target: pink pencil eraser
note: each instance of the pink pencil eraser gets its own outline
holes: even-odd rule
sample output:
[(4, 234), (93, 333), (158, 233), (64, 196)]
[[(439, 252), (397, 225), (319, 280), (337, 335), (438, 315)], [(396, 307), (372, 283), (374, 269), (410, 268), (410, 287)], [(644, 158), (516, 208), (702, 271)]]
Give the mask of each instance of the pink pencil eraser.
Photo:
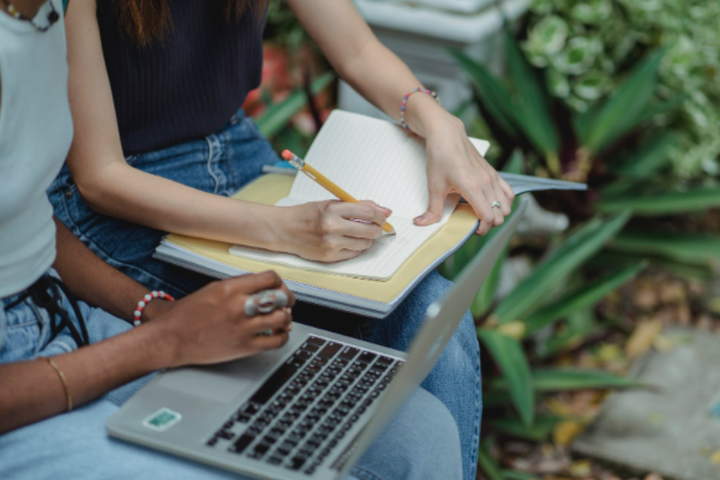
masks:
[(290, 151), (286, 149), (282, 152), (282, 156), (286, 161), (290, 161), (294, 156), (294, 154)]

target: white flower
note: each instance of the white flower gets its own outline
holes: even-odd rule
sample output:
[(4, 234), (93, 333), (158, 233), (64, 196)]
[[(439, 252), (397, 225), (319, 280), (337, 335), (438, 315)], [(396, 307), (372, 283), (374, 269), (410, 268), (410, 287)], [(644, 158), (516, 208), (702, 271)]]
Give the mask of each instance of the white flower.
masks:
[(528, 39), (527, 43), (529, 51), (546, 55), (553, 55), (561, 51), (565, 44), (568, 34), (568, 26), (565, 20), (555, 15), (548, 15), (541, 20), (528, 32)]

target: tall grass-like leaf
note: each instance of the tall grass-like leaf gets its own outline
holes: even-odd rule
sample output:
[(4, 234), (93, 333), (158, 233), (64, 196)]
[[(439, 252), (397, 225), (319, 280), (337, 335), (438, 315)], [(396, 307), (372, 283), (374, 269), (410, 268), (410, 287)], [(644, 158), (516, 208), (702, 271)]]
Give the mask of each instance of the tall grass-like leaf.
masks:
[(540, 359), (546, 358), (560, 352), (575, 348), (581, 345), (591, 334), (600, 331), (595, 321), (594, 312), (591, 308), (586, 310), (576, 311), (568, 316), (566, 328), (563, 333), (548, 338), (537, 346), (537, 354)]
[[(290, 120), (295, 115), (307, 104), (307, 96), (303, 90), (297, 90), (292, 93), (286, 98), (280, 102), (269, 107), (256, 121), (259, 130), (267, 137), (271, 137), (277, 134)], [(329, 85), (335, 78), (334, 72), (328, 72), (312, 82), (311, 87), (312, 94), (317, 94)]]
[(520, 319), (529, 313), (563, 282), (567, 275), (600, 250), (608, 240), (619, 232), (630, 217), (629, 213), (625, 212), (604, 223), (593, 222), (570, 237), (566, 244), (559, 248), (546, 260), (542, 263), (508, 295), (502, 300), (493, 313), (501, 323), (505, 323)]
[(483, 472), (489, 480), (506, 480), (496, 462), (485, 445), (482, 445), (479, 451), (478, 458), (478, 464)]
[(474, 60), (461, 51), (451, 48), (448, 53), (455, 58), (461, 67), (469, 76), (476, 88), (479, 98), (487, 112), (492, 116), (494, 121), (511, 136), (517, 138), (519, 134), (515, 122), (517, 114), (517, 108), (514, 104), (508, 91), (487, 68)]
[(501, 470), (502, 475), (504, 476), (506, 480), (541, 480), (539, 476), (531, 473), (521, 471), (507, 470)]
[(611, 142), (629, 131), (645, 113), (654, 92), (657, 79), (657, 73), (667, 49), (662, 48), (651, 54), (636, 67), (625, 81), (594, 117), (587, 129), (585, 146), (595, 153)]
[(656, 267), (673, 273), (681, 276), (708, 281), (714, 276), (712, 266), (700, 264), (689, 264), (685, 262), (680, 262), (664, 257), (642, 254), (623, 253), (606, 249), (594, 257), (586, 264), (586, 268), (597, 268), (604, 269), (607, 265), (624, 266), (629, 266), (636, 263), (641, 258), (647, 260), (649, 264)]
[(720, 206), (720, 185), (716, 185), (682, 192), (672, 192), (642, 196), (632, 196), (604, 199), (596, 204), (596, 210), (603, 213), (613, 213), (630, 209), (635, 215), (652, 216), (658, 216), (697, 211), (701, 211)]
[(633, 153), (632, 157), (613, 169), (617, 174), (625, 176), (630, 176), (638, 178), (648, 178), (656, 174), (657, 171), (670, 162), (670, 150), (675, 146), (676, 142), (675, 138), (671, 135), (664, 134), (648, 142), (638, 151)]
[(507, 256), (507, 247), (493, 267), (488, 276), (482, 285), (471, 305), (470, 310), (474, 318), (478, 318), (485, 314), (491, 307), (495, 296), (504, 262)]
[(510, 77), (520, 104), (519, 109), (515, 111), (516, 115), (516, 122), (520, 125), (535, 147), (547, 157), (551, 156), (557, 158), (559, 147), (559, 141), (557, 133), (554, 128), (553, 118), (549, 110), (545, 92), (533, 68), (529, 63), (526, 57), (521, 51), (514, 36), (506, 24), (505, 30), (506, 51)]
[[(540, 392), (571, 391), (577, 390), (600, 389), (631, 388), (646, 387), (648, 386), (629, 378), (603, 371), (579, 369), (537, 369), (532, 372), (532, 384), (535, 391)], [(495, 378), (490, 383), (492, 388), (508, 390), (509, 386), (505, 378)]]
[(532, 426), (528, 427), (518, 419), (514, 417), (508, 417), (497, 419), (493, 419), (489, 420), (490, 425), (496, 430), (501, 432), (519, 438), (539, 442), (544, 441), (550, 434), (561, 418), (553, 415), (539, 415), (535, 420)]
[(646, 266), (646, 262), (639, 262), (632, 266), (606, 276), (595, 281), (588, 285), (576, 290), (525, 318), (524, 322), (526, 326), (525, 335), (530, 335), (560, 319), (577, 311), (592, 307), (608, 294), (637, 275)]
[(629, 128), (641, 125), (657, 116), (672, 112), (680, 107), (687, 99), (687, 95), (679, 95), (671, 99), (663, 102), (648, 106), (645, 110), (636, 120), (634, 125)]
[(610, 247), (610, 250), (641, 255), (660, 255), (681, 262), (703, 265), (708, 265), (714, 262), (720, 261), (720, 237), (707, 235), (673, 234), (646, 232), (627, 233), (619, 234)]
[(521, 344), (516, 340), (497, 331), (488, 329), (479, 329), (478, 335), (483, 344), (488, 350), (503, 374), (503, 378), (506, 380), (511, 398), (524, 424), (529, 426), (533, 424), (535, 396), (533, 391), (529, 365)]

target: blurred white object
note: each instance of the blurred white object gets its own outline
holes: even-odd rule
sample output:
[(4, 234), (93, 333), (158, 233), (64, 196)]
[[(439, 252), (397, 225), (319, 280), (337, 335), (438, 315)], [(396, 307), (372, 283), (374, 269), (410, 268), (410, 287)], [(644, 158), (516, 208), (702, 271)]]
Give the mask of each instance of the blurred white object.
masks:
[(565, 231), (569, 225), (569, 220), (566, 215), (549, 211), (542, 208), (532, 195), (527, 195), (529, 202), (525, 214), (518, 225), (516, 233), (521, 236), (544, 236), (559, 233)]
[[(503, 15), (493, 0), (414, 0), (410, 2), (403, 0), (354, 0), (355, 6), (368, 23), (381, 42), (407, 63), (425, 87), (437, 92), (447, 110), (454, 111), (472, 97), (470, 82), (452, 57), (447, 52), (447, 48), (457, 48), (498, 73), (502, 64), (504, 47), (502, 37)], [(339, 107), (344, 110), (387, 119), (385, 114), (365, 100), (347, 84), (341, 81), (339, 89)], [(499, 3), (508, 19), (512, 21), (521, 16), (528, 8), (530, 0), (504, 0)]]

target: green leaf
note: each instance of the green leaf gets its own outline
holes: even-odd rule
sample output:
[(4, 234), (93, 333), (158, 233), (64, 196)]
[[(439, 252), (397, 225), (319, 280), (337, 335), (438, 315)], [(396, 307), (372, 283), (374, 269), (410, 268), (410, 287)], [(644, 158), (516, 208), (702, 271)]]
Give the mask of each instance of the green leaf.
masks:
[[(270, 106), (256, 121), (259, 130), (267, 137), (271, 137), (277, 134), (290, 120), (295, 115), (307, 104), (307, 96), (303, 90), (296, 90), (281, 102)], [(335, 78), (334, 72), (328, 72), (312, 82), (311, 87), (312, 94), (317, 94), (329, 85)]]
[(509, 386), (509, 392), (512, 400), (525, 424), (529, 426), (533, 424), (535, 398), (530, 375), (530, 367), (520, 342), (508, 336), (496, 331), (487, 329), (478, 329), (478, 335), (483, 344), (489, 351), (502, 373), (504, 378)]
[(595, 268), (604, 270), (607, 265), (624, 266), (628, 266), (634, 264), (640, 259), (645, 259), (653, 266), (681, 276), (703, 280), (710, 280), (714, 276), (712, 267), (705, 265), (697, 265), (678, 262), (667, 258), (644, 254), (639, 254), (623, 253), (616, 251), (604, 250), (590, 260), (585, 264), (586, 268)]
[(526, 472), (510, 470), (501, 470), (502, 475), (504, 476), (506, 480), (540, 480), (540, 477), (534, 474)]
[(636, 121), (634, 126), (639, 126), (657, 116), (672, 112), (682, 105), (687, 99), (687, 95), (679, 95), (670, 100), (649, 106), (645, 110)]
[(654, 176), (658, 170), (670, 162), (670, 151), (676, 144), (675, 138), (671, 135), (664, 134), (649, 142), (641, 149), (633, 154), (631, 158), (623, 162), (613, 170), (620, 175), (631, 176), (639, 178), (648, 178)]
[(513, 150), (510, 158), (507, 163), (503, 171), (508, 173), (519, 174), (523, 174), (523, 155), (522, 150), (517, 148)]
[(587, 310), (579, 311), (573, 313), (568, 316), (567, 326), (566, 331), (562, 334), (549, 337), (542, 343), (538, 345), (537, 352), (538, 357), (542, 359), (556, 354), (556, 353), (575, 348), (581, 345), (590, 335), (599, 331), (594, 318), (594, 312), (591, 308)]
[(526, 326), (525, 335), (528, 336), (549, 325), (555, 321), (565, 317), (574, 312), (592, 307), (608, 294), (637, 275), (646, 266), (646, 262), (639, 262), (632, 266), (606, 276), (595, 281), (590, 284), (576, 290), (525, 318), (524, 322)]
[(478, 318), (484, 315), (489, 310), (492, 305), (499, 282), (500, 276), (504, 262), (507, 256), (507, 247), (503, 252), (498, 260), (493, 267), (477, 294), (470, 307), (471, 312), (474, 318)]
[(656, 51), (650, 55), (636, 67), (625, 81), (599, 111), (587, 127), (586, 140), (584, 144), (591, 152), (596, 153), (611, 142), (626, 133), (636, 125), (646, 111), (655, 89), (659, 67), (666, 52), (665, 48)]
[(604, 199), (596, 203), (596, 210), (603, 213), (613, 213), (630, 209), (635, 215), (648, 216), (656, 216), (697, 211), (704, 211), (711, 208), (720, 207), (720, 184), (715, 186), (700, 188), (693, 190), (677, 192), (679, 191), (643, 196), (633, 196)]
[(514, 36), (506, 24), (504, 29), (505, 33), (506, 52), (510, 76), (519, 104), (519, 109), (514, 109), (515, 121), (524, 131), (534, 146), (545, 156), (552, 156), (557, 157), (559, 146), (558, 135), (554, 128), (553, 116), (550, 114), (544, 90), (534, 70), (518, 46)]
[[(578, 390), (601, 389), (630, 388), (646, 387), (646, 385), (631, 379), (603, 371), (576, 369), (538, 369), (532, 372), (532, 384), (535, 391), (540, 392), (571, 391)], [(508, 384), (505, 378), (497, 378), (490, 381), (491, 388), (508, 390)]]
[(599, 251), (608, 240), (619, 232), (630, 217), (629, 213), (625, 212), (604, 223), (595, 221), (591, 222), (573, 235), (545, 261), (536, 267), (530, 275), (526, 278), (509, 294), (502, 300), (493, 313), (498, 319), (501, 324), (521, 319), (542, 302), (558, 287), (570, 273)]
[(481, 446), (478, 456), (478, 464), (483, 472), (489, 480), (506, 480), (502, 474), (498, 465), (495, 461), (491, 454), (486, 450), (485, 446)]
[(715, 261), (720, 260), (720, 237), (707, 235), (675, 234), (652, 232), (632, 233), (623, 233), (617, 236), (610, 246), (609, 250), (642, 255), (660, 255), (681, 262), (702, 265), (709, 265)]
[(516, 138), (520, 136), (514, 122), (517, 108), (513, 103), (509, 91), (494, 76), (486, 67), (471, 58), (461, 51), (454, 49), (450, 49), (449, 54), (456, 59), (461, 67), (469, 76), (476, 88), (478, 96), (484, 107), (498, 125), (509, 135)]
[(549, 435), (557, 424), (561, 419), (560, 417), (548, 415), (540, 415), (535, 420), (532, 426), (528, 427), (517, 418), (513, 417), (507, 417), (488, 421), (495, 430), (519, 438), (539, 442), (544, 441)]

